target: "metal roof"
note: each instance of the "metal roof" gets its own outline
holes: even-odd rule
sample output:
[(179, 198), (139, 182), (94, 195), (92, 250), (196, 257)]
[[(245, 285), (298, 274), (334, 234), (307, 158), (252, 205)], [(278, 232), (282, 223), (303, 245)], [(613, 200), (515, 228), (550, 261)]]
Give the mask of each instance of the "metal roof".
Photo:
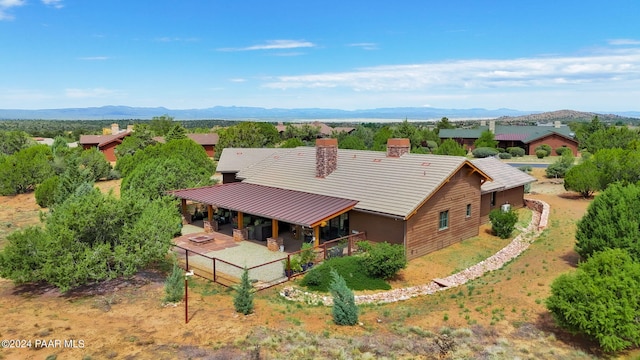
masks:
[[(544, 126), (527, 126), (505, 125), (496, 125), (495, 130), (495, 134), (496, 140), (516, 140), (524, 143), (528, 143), (536, 139), (555, 133), (560, 135), (568, 139), (573, 139), (573, 135), (569, 127), (560, 127), (560, 128)], [(487, 126), (480, 126), (473, 129), (441, 129), (438, 136), (442, 139), (453, 138), (468, 138), (475, 139), (479, 138), (482, 132), (490, 128)]]
[(357, 200), (284, 189), (241, 182), (232, 183), (199, 188), (186, 189), (169, 191), (168, 193), (177, 197), (236, 211), (300, 225), (312, 227), (335, 216), (351, 209), (357, 204)]
[(496, 191), (506, 190), (527, 184), (536, 181), (536, 179), (522, 171), (493, 157), (489, 157), (485, 158), (471, 160), (472, 163), (491, 177), (494, 181), (486, 181), (481, 187), (481, 193), (483, 194)]
[(79, 144), (84, 145), (94, 145), (100, 147), (102, 147), (114, 141), (121, 141), (124, 137), (128, 136), (132, 132), (126, 131), (115, 135), (81, 135), (79, 140)]
[[(267, 159), (263, 163), (240, 170), (237, 175), (249, 183), (358, 200), (355, 209), (374, 212), (399, 218), (406, 219), (451, 176), (463, 166), (476, 167), (464, 157), (436, 155), (408, 154), (395, 158), (387, 157), (385, 152), (338, 149), (337, 169), (324, 178), (316, 178), (316, 148), (298, 147), (281, 152)], [(227, 155), (223, 152), (221, 159)]]

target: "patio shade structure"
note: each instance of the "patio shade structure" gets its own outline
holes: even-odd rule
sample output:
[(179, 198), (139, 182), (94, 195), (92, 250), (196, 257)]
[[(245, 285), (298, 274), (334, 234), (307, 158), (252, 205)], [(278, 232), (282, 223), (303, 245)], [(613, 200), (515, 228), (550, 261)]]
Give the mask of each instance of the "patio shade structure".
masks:
[(273, 230), (273, 237), (277, 237), (277, 221), (314, 228), (317, 243), (319, 239), (318, 232), (320, 227), (329, 220), (353, 209), (358, 202), (355, 200), (329, 196), (240, 182), (205, 187), (168, 191), (167, 193), (183, 200), (189, 200), (208, 205), (231, 210), (238, 212), (238, 226), (242, 226), (241, 218), (243, 213), (250, 214), (272, 219), (274, 225)]

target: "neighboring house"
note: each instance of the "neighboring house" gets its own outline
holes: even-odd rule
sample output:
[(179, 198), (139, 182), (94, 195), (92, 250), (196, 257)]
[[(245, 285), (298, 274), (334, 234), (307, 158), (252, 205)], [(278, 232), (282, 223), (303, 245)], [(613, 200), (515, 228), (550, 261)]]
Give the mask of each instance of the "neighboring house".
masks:
[[(202, 146), (209, 157), (214, 157), (215, 153), (215, 149), (217, 144), (219, 140), (219, 137), (217, 133), (190, 133), (185, 135), (198, 144)], [(154, 137), (153, 139), (158, 142), (163, 143), (165, 142), (163, 137)]]
[(78, 144), (83, 147), (84, 150), (94, 147), (98, 148), (105, 156), (106, 160), (110, 162), (115, 162), (117, 159), (115, 153), (115, 147), (122, 143), (122, 140), (132, 132), (124, 131), (126, 132), (121, 132), (115, 135), (81, 135)]
[(553, 127), (549, 126), (514, 126), (496, 125), (492, 120), (488, 126), (482, 126), (472, 129), (441, 129), (438, 136), (442, 139), (446, 139), (450, 138), (469, 149), (474, 149), (474, 143), (480, 136), (483, 131), (490, 130), (493, 132), (500, 148), (517, 147), (523, 148), (528, 155), (535, 155), (535, 150), (539, 145), (548, 144), (554, 150), (560, 147), (570, 147), (575, 157), (578, 152), (578, 142), (569, 128), (565, 126), (561, 126), (559, 122), (556, 122)]
[[(338, 149), (336, 139), (317, 139), (315, 148), (301, 147), (290, 149), (251, 149), (225, 148), (221, 155), (217, 170), (223, 174), (223, 184), (204, 188), (178, 190), (171, 192), (177, 197), (183, 199), (183, 210), (187, 200), (235, 211), (239, 214), (253, 214), (273, 219), (272, 239), (278, 237), (278, 221), (314, 230), (317, 242), (330, 240), (342, 234), (365, 232), (368, 240), (405, 245), (407, 259), (413, 259), (477, 235), (486, 208), (484, 194), (496, 193), (493, 205), (501, 205), (501, 198), (518, 208), (523, 202), (524, 184), (535, 180), (518, 170), (496, 160), (470, 161), (464, 157), (415, 154), (409, 154), (410, 144), (408, 139), (389, 139), (386, 152)], [(497, 181), (490, 173), (504, 178)]]
[[(301, 127), (305, 125), (308, 125), (319, 128), (319, 137), (330, 137), (334, 132), (338, 133), (343, 132), (350, 133), (356, 129), (352, 127), (331, 127), (323, 123), (318, 121), (307, 123), (297, 123), (289, 124), (295, 127)], [(281, 135), (286, 129), (287, 124), (281, 123), (276, 124), (276, 128)]]
[(500, 207), (504, 204), (510, 204), (513, 209), (521, 208), (525, 206), (524, 201), (525, 185), (529, 184), (537, 180), (536, 179), (522, 171), (493, 157), (478, 159), (471, 160), (472, 163), (491, 177), (494, 181), (486, 182), (481, 186), (480, 222), (485, 223), (489, 221), (489, 213), (493, 210)]

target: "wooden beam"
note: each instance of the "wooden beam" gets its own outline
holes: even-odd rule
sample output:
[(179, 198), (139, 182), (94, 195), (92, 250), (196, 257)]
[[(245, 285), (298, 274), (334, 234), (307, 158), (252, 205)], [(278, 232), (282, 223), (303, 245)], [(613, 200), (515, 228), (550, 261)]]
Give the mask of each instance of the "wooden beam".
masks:
[(279, 231), (278, 228), (278, 220), (274, 219), (272, 219), (272, 238), (277, 239)]
[(208, 221), (211, 223), (213, 219), (213, 206), (211, 205), (207, 205)]
[(181, 209), (183, 217), (188, 221), (186, 222), (190, 222), (191, 218), (189, 213), (188, 215), (188, 210), (187, 206), (186, 199), (181, 199)]
[(318, 225), (313, 228), (314, 229), (314, 233), (315, 239), (314, 246), (317, 247), (320, 245), (320, 226)]
[(237, 213), (237, 220), (238, 224), (237, 225), (238, 229), (243, 229), (244, 226), (243, 213), (239, 211)]

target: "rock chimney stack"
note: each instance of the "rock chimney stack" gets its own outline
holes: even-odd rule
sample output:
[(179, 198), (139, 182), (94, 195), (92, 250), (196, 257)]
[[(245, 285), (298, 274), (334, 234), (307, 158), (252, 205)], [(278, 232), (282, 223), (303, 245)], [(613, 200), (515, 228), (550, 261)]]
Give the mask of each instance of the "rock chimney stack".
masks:
[(336, 170), (337, 166), (338, 144), (337, 139), (333, 138), (321, 138), (316, 140), (316, 177), (320, 178), (324, 178)]
[(406, 138), (389, 138), (387, 144), (387, 157), (400, 157), (405, 154), (410, 152), (410, 146), (411, 148), (410, 140)]

